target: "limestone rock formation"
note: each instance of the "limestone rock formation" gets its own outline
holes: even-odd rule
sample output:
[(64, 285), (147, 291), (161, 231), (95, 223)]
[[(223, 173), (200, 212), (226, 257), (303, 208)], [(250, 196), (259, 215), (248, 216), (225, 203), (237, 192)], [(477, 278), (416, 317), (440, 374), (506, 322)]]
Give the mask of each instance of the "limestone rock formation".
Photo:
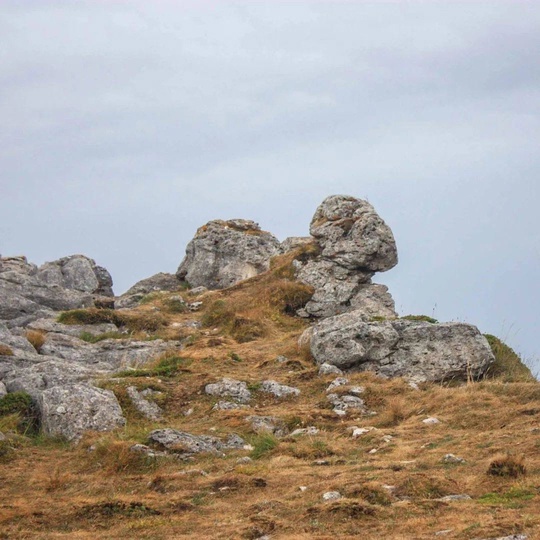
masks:
[(270, 233), (262, 231), (256, 222), (247, 220), (236, 219), (227, 221), (217, 220), (211, 221), (199, 229), (186, 248), (186, 255), (179, 267), (176, 276), (181, 280), (185, 280), (193, 287), (204, 286), (210, 289), (221, 289), (229, 287), (240, 281), (245, 280), (269, 269), (270, 258), (280, 253), (281, 249), (279, 241)]
[(490, 346), (475, 326), (461, 323), (432, 324), (428, 322), (404, 320), (394, 320), (382, 322), (367, 322), (355, 311), (323, 320), (314, 327), (311, 339), (311, 351), (318, 364), (330, 364), (342, 369), (373, 371), (385, 377), (409, 377), (417, 382), (430, 381), (466, 380), (470, 378), (476, 378), (483, 374), (494, 360)]
[(371, 279), (376, 272), (389, 270), (397, 264), (397, 250), (392, 232), (370, 204), (365, 201), (348, 196), (336, 195), (325, 199), (316, 211), (311, 222), (310, 231), (314, 239), (316, 248), (313, 255), (301, 260), (295, 260), (296, 275), (299, 280), (315, 288), (315, 293), (301, 314), (320, 318), (327, 317), (353, 310), (362, 311), (367, 318), (380, 317), (391, 318), (396, 316), (393, 300), (385, 286), (372, 284)]
[(125, 421), (119, 404), (113, 392), (82, 384), (73, 384), (60, 387), (56, 386), (40, 394), (38, 404), (40, 410), (42, 430), (48, 435), (61, 436), (71, 441), (79, 439), (86, 430), (107, 431), (124, 425)]
[(0, 258), (0, 320), (5, 320), (10, 327), (23, 326), (35, 319), (50, 316), (51, 312), (92, 306), (103, 298), (112, 298), (112, 280), (110, 274), (91, 259), (82, 255), (73, 255), (38, 267), (28, 262), (25, 256)]

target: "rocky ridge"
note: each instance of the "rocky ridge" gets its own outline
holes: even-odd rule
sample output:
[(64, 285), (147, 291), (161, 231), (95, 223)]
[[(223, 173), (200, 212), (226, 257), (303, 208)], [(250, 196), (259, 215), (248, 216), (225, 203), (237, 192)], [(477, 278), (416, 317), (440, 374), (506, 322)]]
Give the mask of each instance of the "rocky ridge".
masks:
[[(312, 322), (301, 338), (302, 346), (309, 347), (316, 362), (327, 370), (368, 370), (385, 377), (407, 377), (415, 382), (475, 379), (483, 375), (494, 359), (489, 344), (474, 326), (454, 323), (441, 324), (397, 318), (392, 298), (386, 287), (372, 282), (375, 273), (392, 269), (398, 261), (396, 244), (391, 230), (368, 202), (348, 196), (336, 195), (326, 198), (315, 212), (310, 227), (311, 237), (286, 239), (282, 244), (271, 234), (261, 230), (255, 222), (241, 219), (212, 221), (200, 228), (186, 249), (186, 255), (175, 275), (161, 273), (141, 281), (119, 298), (114, 299), (110, 274), (93, 260), (81, 255), (66, 257), (37, 267), (22, 257), (0, 258), (0, 343), (6, 354), (0, 355), (0, 379), (7, 392), (26, 392), (36, 401), (44, 432), (78, 440), (86, 430), (108, 430), (124, 424), (122, 410), (115, 395), (96, 386), (96, 380), (106, 378), (126, 369), (143, 367), (169, 351), (181, 351), (182, 339), (172, 341), (137, 339), (127, 331), (120, 313), (139, 308), (140, 302), (150, 294), (164, 294), (182, 290), (188, 284), (193, 288), (189, 295), (204, 295), (206, 291), (225, 289), (268, 271), (274, 256), (290, 256), (294, 280), (310, 287), (314, 294), (296, 310), (296, 315)], [(207, 385), (207, 392), (230, 399), (215, 406), (222, 409), (233, 408), (248, 402), (249, 391), (243, 382), (225, 380)], [(63, 324), (58, 316), (61, 311), (96, 308), (98, 321)], [(362, 399), (356, 395), (338, 396), (331, 394), (335, 411), (343, 411), (351, 407), (363, 408)], [(167, 297), (168, 305), (179, 311), (200, 309), (205, 300), (186, 301), (181, 295)], [(298, 390), (271, 380), (261, 381), (261, 388), (278, 396), (298, 395)], [(156, 420), (160, 412), (150, 400), (145, 406), (134, 387), (129, 393), (138, 408), (143, 407)], [(29, 332), (37, 333), (42, 343), (31, 343)]]

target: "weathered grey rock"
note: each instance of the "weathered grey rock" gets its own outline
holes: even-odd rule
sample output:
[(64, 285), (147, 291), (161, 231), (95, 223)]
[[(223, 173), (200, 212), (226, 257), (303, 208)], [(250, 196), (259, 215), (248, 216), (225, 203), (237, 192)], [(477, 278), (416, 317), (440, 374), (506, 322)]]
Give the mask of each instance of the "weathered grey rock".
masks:
[(205, 293), (208, 292), (208, 288), (203, 286), (197, 286), (199, 287), (195, 287), (189, 290), (188, 295), (191, 296), (197, 296)]
[(145, 394), (139, 391), (133, 386), (129, 386), (127, 389), (127, 393), (133, 405), (142, 415), (151, 420), (156, 421), (160, 420), (162, 417), (162, 409), (155, 403), (145, 398)]
[(327, 394), (328, 401), (333, 405), (333, 411), (340, 415), (340, 416), (344, 414), (350, 409), (367, 413), (364, 401), (360, 398), (356, 396), (347, 394), (343, 395), (339, 395), (334, 393)]
[(0, 398), (4, 397), (8, 393), (5, 385), (3, 382), (0, 382)]
[(212, 410), (235, 410), (244, 408), (248, 407), (246, 405), (242, 405), (234, 402), (226, 401), (218, 401), (212, 408)]
[(41, 425), (42, 429), (46, 434), (63, 437), (71, 441), (77, 441), (85, 431), (108, 431), (123, 426), (125, 422), (119, 403), (111, 391), (105, 390), (82, 384), (72, 384), (63, 386), (57, 386), (46, 390), (41, 393), (37, 402), (40, 413)]
[(327, 393), (330, 392), (336, 388), (346, 385), (349, 383), (349, 379), (348, 379), (344, 377), (337, 377), (337, 378), (333, 380), (327, 388), (326, 391)]
[(251, 392), (249, 391), (245, 382), (227, 378), (223, 378), (220, 382), (209, 384), (205, 386), (205, 393), (209, 395), (220, 397), (227, 397), (235, 399), (238, 403), (248, 403), (251, 398)]
[(465, 459), (454, 455), (450, 453), (445, 455), (442, 459), (443, 463), (455, 464), (462, 464), (466, 462)]
[(394, 238), (391, 230), (376, 212), (372, 205), (365, 201), (351, 197), (340, 195), (335, 195), (326, 198), (316, 211), (310, 224), (310, 232), (318, 241), (322, 249), (322, 257), (333, 261), (343, 267), (353, 269), (363, 269), (374, 272), (389, 270), (397, 264), (397, 251)]
[(20, 326), (38, 318), (46, 317), (52, 311), (67, 310), (92, 306), (104, 297), (112, 297), (112, 279), (105, 269), (96, 265), (95, 261), (80, 254), (43, 264), (39, 269), (36, 265), (28, 263), (25, 257), (2, 258), (0, 266), (0, 319), (12, 321), (11, 326)]
[(281, 384), (281, 383), (271, 380), (267, 380), (262, 382), (260, 389), (261, 392), (269, 393), (273, 395), (278, 398), (291, 397), (300, 395), (300, 390), (297, 388)]
[(324, 363), (320, 365), (318, 373), (320, 375), (327, 375), (332, 374), (341, 375), (344, 373), (342, 370), (335, 366), (327, 363)]
[(159, 273), (147, 278), (139, 281), (117, 299), (115, 304), (117, 308), (130, 308), (134, 307), (147, 295), (154, 292), (171, 292), (179, 290), (182, 285), (181, 281), (174, 274), (166, 273)]
[(111, 277), (106, 269), (97, 265), (94, 260), (82, 255), (72, 255), (55, 261), (46, 263), (39, 268), (36, 275), (39, 281), (48, 286), (58, 286), (65, 289), (69, 289), (87, 293), (105, 296), (114, 296), (112, 289), (113, 282)]
[(314, 328), (311, 340), (311, 351), (318, 364), (329, 363), (340, 368), (375, 372), (385, 377), (410, 377), (417, 381), (465, 380), (469, 377), (478, 378), (485, 372), (494, 359), (491, 349), (487, 341), (474, 326), (462, 323), (432, 324), (420, 321), (398, 320), (383, 322), (365, 322), (362, 316), (355, 311), (323, 320)]
[(314, 426), (310, 426), (306, 428), (298, 428), (294, 430), (290, 433), (290, 436), (294, 437), (304, 435), (314, 435), (319, 434), (320, 430)]
[(435, 500), (443, 502), (450, 502), (467, 500), (471, 500), (470, 496), (466, 494), (452, 494), (454, 495), (449, 495), (436, 499)]
[(246, 417), (246, 421), (251, 424), (252, 429), (257, 433), (269, 433), (273, 434), (277, 437), (282, 437), (288, 434), (289, 430), (283, 420), (272, 416), (263, 416), (254, 415)]
[(337, 491), (331, 491), (329, 492), (325, 492), (321, 498), (325, 501), (333, 501), (338, 500), (342, 498), (342, 495)]
[(176, 276), (181, 280), (185, 280), (193, 287), (204, 286), (210, 289), (221, 289), (229, 287), (240, 281), (250, 278), (269, 269), (270, 258), (280, 253), (281, 249), (279, 241), (270, 233), (262, 231), (254, 221), (236, 219), (227, 221), (217, 220), (211, 221), (199, 229), (186, 248), (186, 255), (179, 267)]
[(364, 200), (338, 195), (329, 197), (318, 207), (312, 220), (310, 230), (319, 248), (311, 251), (293, 262), (298, 280), (313, 287), (315, 291), (311, 299), (298, 314), (302, 316), (323, 318), (355, 310), (363, 313), (366, 320), (377, 318), (396, 318), (394, 302), (386, 287), (370, 283), (375, 272), (388, 270), (397, 264), (397, 250), (391, 230), (377, 214), (371, 205)]
[(287, 237), (281, 244), (281, 250), (285, 253), (306, 246), (310, 245), (314, 242), (312, 237)]
[(176, 430), (169, 428), (151, 431), (148, 438), (150, 443), (179, 454), (190, 455), (206, 452), (213, 453), (220, 453), (224, 450), (231, 449), (239, 449), (244, 447), (245, 443), (238, 435), (232, 434), (224, 441), (216, 437), (203, 435), (194, 435), (189, 433)]

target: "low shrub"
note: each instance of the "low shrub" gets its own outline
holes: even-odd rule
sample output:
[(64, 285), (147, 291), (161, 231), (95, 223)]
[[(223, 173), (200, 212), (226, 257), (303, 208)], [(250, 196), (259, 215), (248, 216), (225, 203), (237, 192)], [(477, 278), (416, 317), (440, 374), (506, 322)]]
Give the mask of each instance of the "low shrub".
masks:
[(523, 459), (509, 454), (498, 456), (490, 463), (487, 472), (488, 475), (504, 477), (509, 477), (516, 478), (526, 474), (526, 468), (524, 464)]
[(279, 442), (277, 438), (273, 435), (269, 433), (263, 433), (253, 438), (251, 442), (253, 449), (250, 454), (251, 459), (259, 459), (268, 455), (278, 446)]
[(4, 417), (14, 415), (16, 419), (17, 430), (24, 434), (36, 434), (38, 430), (38, 415), (32, 399), (30, 395), (24, 392), (13, 392), (6, 395), (0, 399), (0, 416)]

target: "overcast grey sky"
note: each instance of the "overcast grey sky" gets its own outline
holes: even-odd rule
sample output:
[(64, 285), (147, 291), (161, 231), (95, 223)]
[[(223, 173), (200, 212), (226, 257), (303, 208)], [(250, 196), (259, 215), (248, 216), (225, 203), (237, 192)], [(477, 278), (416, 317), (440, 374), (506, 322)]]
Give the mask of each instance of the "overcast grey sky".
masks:
[(462, 320), (502, 337), (540, 368), (540, 210), (540, 2), (244, 2), (86, 1), (1, 1), (0, 6), (0, 252), (4, 255), (24, 254), (38, 264), (74, 253), (87, 254), (112, 273), (118, 295), (140, 279), (161, 271), (175, 271), (196, 228), (213, 218), (252, 218), (277, 236), (306, 235), (313, 211), (326, 195), (341, 193), (368, 199), (395, 232), (401, 264), (375, 279), (390, 286), (400, 313), (425, 313), (443, 320)]

